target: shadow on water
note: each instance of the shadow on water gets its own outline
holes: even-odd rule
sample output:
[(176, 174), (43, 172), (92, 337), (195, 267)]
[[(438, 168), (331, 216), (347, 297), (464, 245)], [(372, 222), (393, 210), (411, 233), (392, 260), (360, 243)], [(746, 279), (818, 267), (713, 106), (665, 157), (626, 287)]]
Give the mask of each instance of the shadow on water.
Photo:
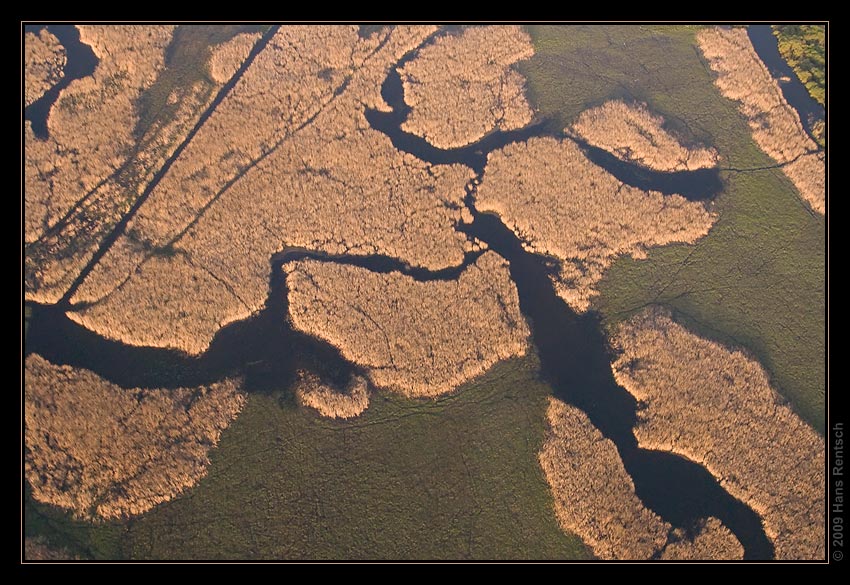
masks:
[(708, 168), (691, 171), (667, 172), (655, 171), (623, 161), (607, 151), (590, 145), (583, 141), (573, 138), (576, 143), (593, 163), (601, 167), (623, 183), (644, 190), (658, 191), (666, 195), (678, 194), (691, 201), (699, 201), (712, 199), (723, 190), (723, 185), (718, 168)]
[(125, 388), (139, 387), (160, 388), (188, 387), (211, 383), (228, 376), (243, 375), (245, 391), (270, 393), (284, 390), (290, 386), (297, 368), (304, 368), (315, 372), (329, 382), (343, 386), (356, 369), (344, 359), (336, 348), (320, 340), (293, 330), (287, 321), (288, 307), (286, 283), (279, 263), (274, 263), (271, 270), (270, 291), (265, 307), (250, 318), (227, 325), (218, 332), (206, 352), (196, 358), (171, 349), (133, 346), (110, 340), (88, 330), (70, 319), (60, 307), (30, 304), (32, 311), (25, 347), (26, 354), (37, 353), (52, 362), (91, 370), (108, 380)]
[(32, 310), (26, 342), (26, 353), (37, 353), (54, 363), (89, 369), (108, 380), (125, 388), (137, 387), (168, 388), (206, 384), (234, 375), (242, 375), (248, 392), (275, 392), (290, 386), (297, 368), (303, 368), (315, 372), (327, 381), (340, 386), (346, 385), (352, 373), (363, 373), (343, 358), (336, 348), (319, 339), (293, 330), (288, 323), (288, 295), (282, 264), (306, 258), (361, 267), (378, 273), (400, 272), (420, 281), (457, 279), (466, 267), (473, 263), (483, 252), (468, 252), (462, 265), (434, 271), (410, 266), (396, 259), (380, 255), (368, 256), (331, 255), (299, 249), (290, 249), (273, 256), (271, 264), (270, 291), (265, 307), (250, 318), (227, 325), (218, 332), (207, 350), (197, 358), (171, 349), (133, 346), (107, 339), (74, 322), (65, 314), (63, 305), (27, 304)]
[(61, 91), (67, 87), (74, 80), (92, 75), (99, 61), (90, 46), (81, 42), (79, 31), (74, 25), (57, 25), (42, 26), (29, 25), (25, 27), (25, 31), (37, 33), (44, 28), (57, 37), (65, 49), (66, 53), (66, 63), (64, 67), (62, 79), (37, 100), (25, 109), (25, 119), (31, 121), (33, 131), (36, 137), (42, 140), (48, 139), (49, 133), (47, 123), (49, 114)]

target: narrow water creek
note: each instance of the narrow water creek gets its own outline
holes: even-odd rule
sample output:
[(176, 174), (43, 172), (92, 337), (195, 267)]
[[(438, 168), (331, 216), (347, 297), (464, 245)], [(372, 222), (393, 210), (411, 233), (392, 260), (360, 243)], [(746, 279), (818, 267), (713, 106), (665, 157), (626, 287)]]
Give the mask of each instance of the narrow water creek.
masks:
[(37, 138), (44, 140), (48, 138), (49, 134), (47, 121), (52, 108), (62, 90), (69, 86), (72, 81), (91, 75), (94, 71), (99, 61), (90, 46), (81, 42), (79, 31), (75, 25), (57, 25), (27, 25), (24, 31), (36, 33), (45, 28), (57, 38), (65, 49), (66, 55), (66, 63), (64, 67), (62, 79), (37, 100), (25, 109), (25, 119), (31, 121), (33, 132)]
[(269, 297), (263, 310), (248, 319), (227, 325), (215, 337), (208, 350), (196, 358), (170, 349), (134, 346), (107, 339), (77, 324), (67, 316), (64, 305), (44, 305), (28, 303), (32, 311), (25, 347), (26, 354), (37, 353), (54, 363), (89, 369), (124, 388), (141, 387), (176, 388), (210, 383), (228, 376), (243, 375), (247, 392), (267, 392), (289, 387), (297, 368), (309, 368), (333, 383), (344, 386), (352, 373), (364, 373), (344, 359), (336, 348), (318, 339), (291, 329), (284, 316), (288, 314), (288, 297), (282, 265), (305, 258), (357, 266), (379, 273), (400, 272), (420, 281), (457, 279), (466, 267), (474, 262), (483, 252), (469, 252), (461, 265), (435, 271), (410, 266), (394, 258), (378, 255), (364, 256), (332, 255), (296, 248), (289, 248), (275, 255), (271, 260)]
[(477, 214), (473, 223), (464, 231), (482, 240), (510, 262), (511, 275), (518, 288), (521, 310), (531, 324), (533, 340), (540, 357), (543, 376), (553, 387), (556, 397), (583, 410), (604, 436), (616, 444), (626, 469), (633, 479), (636, 493), (646, 506), (676, 527), (690, 529), (698, 518), (716, 516), (733, 532), (744, 547), (746, 559), (772, 559), (773, 549), (763, 530), (759, 516), (743, 503), (729, 495), (703, 467), (675, 454), (638, 448), (632, 429), (637, 422), (638, 402), (613, 380), (610, 365), (612, 357), (596, 313), (577, 315), (556, 294), (545, 262), (524, 250), (515, 235), (493, 214)]
[(777, 38), (773, 33), (771, 25), (749, 25), (747, 29), (748, 35), (757, 54), (767, 67), (770, 73), (778, 82), (783, 95), (788, 104), (797, 111), (802, 124), (807, 133), (814, 139), (813, 126), (816, 122), (825, 118), (825, 108), (811, 96), (805, 86), (784, 59), (779, 51)]
[[(691, 530), (698, 518), (716, 516), (733, 532), (744, 547), (746, 559), (768, 559), (773, 557), (773, 547), (764, 532), (759, 516), (749, 507), (726, 492), (709, 472), (699, 465), (675, 454), (638, 448), (632, 429), (637, 422), (637, 401), (614, 381), (610, 366), (613, 359), (596, 313), (578, 315), (557, 296), (550, 278), (551, 260), (526, 252), (516, 236), (496, 215), (477, 212), (475, 208), (475, 188), (483, 177), (488, 153), (509, 143), (554, 132), (550, 123), (538, 123), (518, 131), (492, 133), (473, 145), (451, 150), (437, 149), (420, 138), (404, 132), (400, 127), (410, 112), (403, 99), (403, 86), (398, 71), (392, 70), (382, 88), (382, 96), (392, 109), (389, 113), (367, 111), (367, 118), (373, 128), (387, 134), (396, 147), (432, 164), (460, 163), (471, 166), (479, 176), (468, 187), (466, 203), (474, 218), (473, 223), (460, 229), (486, 243), (510, 263), (511, 276), (517, 287), (522, 311), (530, 323), (533, 341), (540, 356), (543, 375), (552, 386), (558, 398), (583, 410), (598, 429), (616, 444), (626, 469), (632, 477), (638, 497), (650, 508), (675, 527)], [(653, 172), (622, 161), (606, 152), (578, 143), (590, 160), (627, 184), (668, 194), (678, 192), (693, 200), (707, 200), (723, 189), (716, 170), (669, 173)], [(411, 53), (402, 58), (401, 64), (415, 54)]]
[[(517, 237), (494, 215), (476, 212), (474, 205), (476, 180), (467, 187), (466, 203), (474, 217), (473, 223), (458, 229), (481, 240), (507, 260), (519, 293), (521, 310), (529, 321), (545, 379), (551, 384), (557, 397), (583, 410), (598, 429), (616, 444), (640, 500), (672, 525), (690, 530), (697, 519), (715, 515), (733, 532), (744, 547), (746, 559), (772, 559), (773, 549), (756, 514), (747, 506), (729, 495), (704, 468), (677, 455), (638, 448), (632, 430), (637, 421), (638, 402), (614, 381), (610, 370), (611, 354), (596, 314), (577, 315), (556, 295), (550, 278), (552, 260), (526, 252)], [(288, 387), (299, 367), (309, 368), (328, 380), (341, 385), (358, 369), (343, 358), (337, 349), (324, 342), (292, 330), (284, 317), (288, 313), (286, 285), (281, 264), (305, 257), (356, 265), (379, 272), (400, 271), (420, 280), (455, 279), (478, 255), (468, 253), (462, 266), (434, 272), (410, 267), (385, 256), (330, 256), (293, 248), (271, 258), (270, 294), (265, 308), (252, 318), (223, 327), (206, 353), (196, 358), (171, 350), (135, 347), (104, 339), (69, 320), (62, 306), (29, 305), (33, 310), (25, 346), (26, 353), (38, 353), (55, 363), (87, 368), (124, 387), (178, 387), (208, 383), (230, 375), (243, 375), (248, 392), (272, 392)], [(514, 132), (494, 132), (471, 146), (449, 150), (436, 149), (422, 139), (403, 132), (400, 127), (407, 114), (400, 77), (393, 68), (382, 88), (382, 94), (393, 110), (389, 113), (367, 111), (366, 116), (373, 128), (387, 135), (396, 147), (432, 164), (461, 163), (475, 169), (479, 181), (485, 172), (487, 153), (512, 142), (555, 132), (546, 120)], [(673, 184), (667, 176), (659, 177), (631, 165), (601, 157), (586, 149), (590, 159), (614, 173), (621, 181), (666, 192), (675, 184), (692, 199), (708, 199), (723, 188), (718, 178), (706, 173), (678, 173)]]

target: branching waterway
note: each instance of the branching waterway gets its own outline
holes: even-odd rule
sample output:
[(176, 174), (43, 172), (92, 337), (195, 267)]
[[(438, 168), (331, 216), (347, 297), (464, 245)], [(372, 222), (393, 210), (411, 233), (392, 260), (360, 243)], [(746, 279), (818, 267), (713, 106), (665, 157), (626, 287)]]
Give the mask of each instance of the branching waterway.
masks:
[[(645, 505), (674, 526), (690, 530), (699, 518), (716, 516), (733, 532), (744, 547), (746, 559), (766, 559), (773, 557), (773, 547), (764, 532), (759, 516), (745, 504), (729, 495), (702, 466), (674, 454), (638, 448), (632, 429), (637, 422), (637, 401), (614, 381), (610, 365), (612, 357), (597, 316), (593, 313), (578, 315), (557, 295), (549, 275), (552, 270), (551, 259), (527, 252), (519, 239), (497, 216), (478, 212), (475, 208), (475, 189), (483, 177), (488, 153), (509, 143), (552, 131), (548, 124), (539, 123), (518, 131), (492, 133), (474, 145), (452, 150), (437, 149), (400, 129), (410, 109), (403, 102), (403, 89), (397, 71), (392, 70), (382, 89), (382, 96), (393, 109), (391, 113), (367, 112), (367, 118), (374, 128), (386, 133), (396, 147), (434, 164), (460, 163), (470, 166), (479, 174), (468, 186), (466, 203), (474, 218), (472, 224), (460, 227), (464, 232), (486, 243), (510, 263), (511, 276), (517, 287), (522, 311), (530, 323), (534, 343), (540, 356), (543, 373), (558, 398), (583, 410), (602, 434), (615, 443), (626, 468), (633, 479), (637, 495)], [(590, 160), (630, 186), (667, 193), (679, 192), (691, 200), (708, 199), (723, 188), (716, 170), (669, 173), (653, 172), (622, 161), (604, 151), (579, 143)], [(401, 62), (412, 57), (411, 52)]]
[[(58, 39), (66, 51), (66, 63), (64, 67), (62, 79), (37, 100), (25, 109), (25, 119), (31, 121), (33, 132), (37, 138), (44, 140), (48, 138), (49, 134), (47, 122), (50, 111), (62, 90), (66, 88), (73, 81), (91, 75), (94, 71), (99, 61), (90, 46), (81, 42), (79, 30), (73, 25), (49, 25), (45, 28)], [(38, 33), (44, 27), (31, 25), (26, 27), (26, 32)]]
[[(715, 515), (733, 532), (744, 547), (746, 559), (770, 559), (774, 553), (757, 513), (728, 494), (703, 467), (676, 455), (639, 448), (633, 433), (639, 405), (634, 398), (614, 381), (611, 371), (611, 354), (596, 313), (578, 315), (556, 295), (550, 275), (555, 267), (552, 259), (527, 252), (515, 234), (496, 216), (475, 210), (476, 189), (484, 174), (488, 153), (516, 141), (556, 132), (546, 120), (517, 131), (492, 133), (473, 145), (444, 151), (400, 129), (408, 111), (398, 73), (393, 68), (382, 88), (382, 95), (392, 108), (392, 112), (367, 111), (366, 116), (373, 128), (387, 135), (396, 147), (432, 164), (460, 163), (472, 167), (478, 175), (468, 186), (465, 202), (475, 220), (458, 228), (469, 236), (480, 239), (509, 262), (511, 275), (518, 289), (521, 309), (531, 326), (533, 340), (541, 360), (542, 373), (560, 399), (583, 410), (598, 429), (615, 444), (644, 504), (674, 526), (690, 530), (698, 519)], [(456, 279), (480, 254), (469, 252), (461, 266), (438, 271), (413, 268), (386, 256), (332, 256), (300, 249), (285, 249), (271, 259), (270, 293), (265, 308), (250, 319), (224, 327), (204, 354), (196, 359), (172, 350), (128, 346), (94, 334), (70, 320), (64, 312), (66, 307), (33, 305), (25, 351), (38, 353), (54, 363), (86, 368), (123, 387), (176, 387), (209, 383), (229, 375), (242, 374), (247, 391), (266, 392), (289, 387), (298, 367), (309, 368), (331, 382), (343, 385), (359, 368), (346, 361), (337, 349), (324, 342), (292, 330), (287, 322), (287, 290), (281, 264), (306, 257), (328, 262), (352, 264), (378, 272), (400, 271), (418, 280)], [(589, 158), (628, 184), (668, 193), (673, 188), (693, 199), (707, 199), (723, 188), (715, 171), (667, 174), (649, 172), (584, 147)], [(412, 51), (398, 65), (415, 55)]]

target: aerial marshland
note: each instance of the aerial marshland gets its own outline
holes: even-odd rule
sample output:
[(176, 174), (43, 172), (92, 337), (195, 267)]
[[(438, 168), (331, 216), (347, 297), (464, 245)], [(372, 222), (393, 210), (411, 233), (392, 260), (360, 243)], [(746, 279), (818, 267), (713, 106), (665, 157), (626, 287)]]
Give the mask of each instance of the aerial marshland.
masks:
[(825, 154), (806, 133), (795, 110), (788, 105), (778, 85), (756, 53), (744, 28), (723, 29), (718, 27), (701, 31), (697, 36), (700, 49), (706, 58), (712, 70), (718, 74), (715, 82), (725, 97), (736, 100), (743, 115), (748, 119), (754, 140), (762, 150), (777, 162), (795, 185), (802, 196), (815, 211), (825, 214)]
[[(28, 108), (25, 132), (25, 296), (28, 302), (25, 408), (27, 558), (537, 558), (668, 559), (819, 558), (824, 494), (816, 486), (824, 441), (775, 392), (799, 396), (773, 381), (752, 357), (696, 335), (704, 325), (685, 318), (686, 329), (657, 308), (628, 319), (646, 305), (678, 303), (663, 276), (643, 290), (648, 297), (615, 313), (624, 266), (634, 266), (633, 287), (658, 271), (658, 259), (685, 249), (686, 260), (664, 268), (688, 279), (688, 261), (738, 225), (734, 202), (747, 201), (744, 186), (784, 172), (816, 210), (824, 210), (823, 151), (812, 144), (746, 37), (725, 29), (572, 27), (567, 39), (597, 39), (575, 50), (538, 27), (176, 26), (79, 26), (79, 38), (98, 58), (93, 74), (81, 73), (69, 48), (65, 67), (47, 29), (27, 30), (26, 101), (58, 93), (42, 128)], [(782, 462), (787, 484), (776, 488), (763, 461), (783, 447), (793, 456)], [(799, 204), (789, 181), (782, 178), (766, 210)], [(556, 109), (541, 86), (566, 82)], [(681, 87), (705, 89), (693, 100), (681, 100)], [(556, 52), (557, 75), (540, 67)], [(773, 255), (796, 252), (778, 239)], [(752, 140), (778, 163), (765, 165)], [(752, 335), (738, 345), (764, 351)], [(753, 92), (739, 81), (757, 71)], [(663, 54), (662, 65), (633, 61)], [(678, 74), (700, 79), (677, 86)], [(95, 130), (75, 136), (82, 123)], [(723, 271), (727, 256), (712, 259)]]
[(396, 272), (381, 274), (361, 268), (334, 263), (306, 260), (286, 265), (290, 316), (294, 328), (325, 340), (339, 349), (345, 358), (364, 368), (375, 386), (411, 397), (434, 397), (451, 391), (461, 384), (482, 374), (499, 360), (525, 355), (529, 331), (519, 308), (519, 301), (505, 261), (493, 252), (485, 252), (454, 281), (431, 280), (422, 282)]
[(703, 519), (690, 536), (671, 526), (650, 510), (636, 497), (634, 485), (619, 456), (615, 444), (600, 433), (581, 410), (551, 397), (547, 411), (548, 431), (538, 458), (554, 495), (556, 515), (563, 528), (578, 533), (600, 559), (702, 559), (731, 560), (743, 558), (743, 548), (731, 532), (716, 518)]
[(524, 127), (532, 121), (533, 112), (524, 95), (524, 78), (510, 66), (533, 55), (533, 47), (527, 34), (518, 26), (494, 26), (490, 27), (469, 27), (459, 33), (438, 37), (433, 43), (423, 48), (399, 70), (403, 83), (405, 101), (411, 108), (410, 114), (402, 126), (403, 130), (425, 138), (428, 142), (441, 149), (457, 148), (476, 142), (493, 130), (512, 130)]
[(489, 155), (486, 175), (476, 194), (476, 206), (479, 210), (497, 213), (535, 253), (552, 256), (559, 260), (559, 273), (553, 276), (559, 295), (576, 311), (586, 311), (597, 292), (594, 287), (613, 260), (620, 255), (630, 255), (636, 258), (645, 257), (645, 248), (676, 242), (691, 242), (705, 235), (717, 218), (701, 202), (689, 202), (679, 195), (666, 196), (658, 192), (646, 192), (619, 181), (602, 168), (592, 163), (573, 141), (542, 137), (511, 144)]
[(735, 496), (746, 502), (762, 516), (767, 534), (773, 540), (778, 559), (818, 559), (824, 556), (824, 494), (823, 439), (794, 413), (772, 388), (762, 367), (740, 351), (732, 351), (714, 342), (700, 338), (672, 320), (669, 315), (658, 309), (644, 311), (622, 325), (614, 336), (613, 343), (621, 353), (612, 366), (617, 381), (641, 402), (640, 421), (635, 430), (639, 444), (647, 448), (674, 452), (701, 463)]
[[(369, 80), (429, 32), (418, 28), (394, 33), (384, 44), (363, 40), (352, 30), (331, 27), (321, 39), (311, 27), (283, 28), (269, 41), (273, 48), (260, 53), (258, 66), (250, 69), (207, 122), (122, 235), (71, 301), (90, 303), (70, 316), (103, 335), (133, 344), (176, 348), (192, 354), (202, 353), (223, 325), (246, 318), (261, 308), (267, 298), (271, 256), (290, 246), (336, 254), (383, 254), (432, 270), (461, 264), (468, 241), (452, 227), (460, 221), (464, 186), (471, 177), (469, 169), (459, 165), (432, 166), (395, 150), (387, 138), (370, 128), (363, 117), (364, 105), (375, 99)], [(262, 123), (260, 132), (243, 134), (246, 146), (220, 140), (220, 134), (239, 128), (246, 106), (259, 115), (291, 104), (306, 104), (290, 114), (289, 122)], [(269, 88), (270, 81), (284, 58), (297, 60), (284, 65), (292, 84)], [(283, 49), (302, 39), (317, 51), (291, 52)], [(166, 282), (171, 292), (165, 313), (161, 293)], [(204, 168), (203, 161), (220, 160), (220, 164)], [(173, 314), (183, 315), (175, 329)], [(352, 56), (346, 43), (353, 44), (357, 52)], [(266, 104), (250, 105), (256, 99), (268, 100)]]

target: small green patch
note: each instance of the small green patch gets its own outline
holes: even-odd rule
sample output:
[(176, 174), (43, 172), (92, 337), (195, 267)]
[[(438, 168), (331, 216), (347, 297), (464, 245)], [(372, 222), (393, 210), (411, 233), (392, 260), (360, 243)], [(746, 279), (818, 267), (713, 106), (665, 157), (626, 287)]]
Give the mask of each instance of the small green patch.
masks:
[(71, 514), (54, 507), (41, 504), (32, 499), (30, 487), (26, 484), (24, 512), (24, 536), (29, 537), (40, 536), (45, 539), (48, 545), (57, 548), (65, 548), (72, 554), (84, 559), (107, 560), (123, 558), (121, 541), (126, 531), (126, 523), (114, 522), (92, 523), (74, 519)]

